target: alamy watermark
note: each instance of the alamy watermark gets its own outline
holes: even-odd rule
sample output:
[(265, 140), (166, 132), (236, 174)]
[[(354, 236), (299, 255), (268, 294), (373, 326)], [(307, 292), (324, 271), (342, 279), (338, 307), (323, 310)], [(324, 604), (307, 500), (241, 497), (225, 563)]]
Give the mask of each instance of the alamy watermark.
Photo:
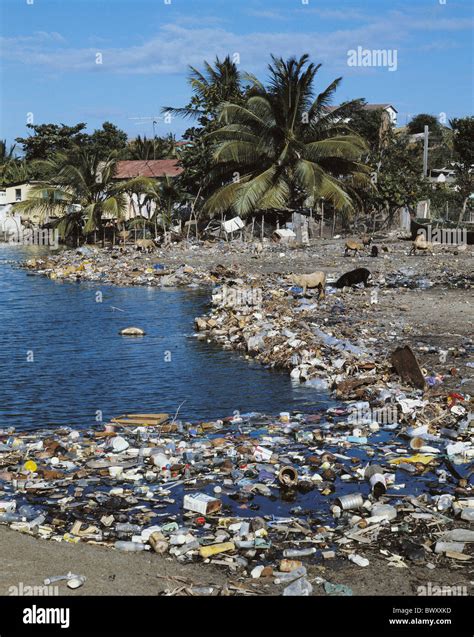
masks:
[(37, 227), (32, 228), (23, 228), (16, 231), (10, 231), (8, 240), (8, 244), (30, 246), (35, 245), (49, 247), (56, 250), (59, 246), (59, 233), (57, 229), (44, 229)]
[(257, 287), (233, 287), (224, 285), (217, 293), (213, 295), (213, 301), (217, 302), (226, 307), (243, 307), (248, 306), (257, 307), (261, 306), (263, 298), (262, 289)]
[(351, 407), (349, 409), (348, 423), (360, 425), (364, 424), (377, 423), (380, 425), (393, 424), (398, 423), (398, 410), (396, 405), (387, 405), (379, 408)]
[(425, 228), (421, 228), (417, 231), (418, 236), (423, 236), (425, 241), (434, 244), (442, 244), (451, 246), (460, 245), (467, 245), (467, 230), (464, 228), (433, 228), (430, 224)]
[(468, 596), (468, 591), (466, 585), (440, 585), (434, 584), (429, 580), (426, 585), (421, 585), (417, 587), (417, 596)]
[(359, 45), (356, 49), (351, 49), (347, 51), (347, 65), (353, 67), (386, 67), (391, 73), (398, 69), (398, 49), (366, 49)]
[(59, 587), (54, 585), (37, 585), (33, 586), (29, 585), (25, 585), (23, 582), (19, 582), (18, 585), (13, 585), (9, 586), (8, 591), (8, 596), (59, 596)]

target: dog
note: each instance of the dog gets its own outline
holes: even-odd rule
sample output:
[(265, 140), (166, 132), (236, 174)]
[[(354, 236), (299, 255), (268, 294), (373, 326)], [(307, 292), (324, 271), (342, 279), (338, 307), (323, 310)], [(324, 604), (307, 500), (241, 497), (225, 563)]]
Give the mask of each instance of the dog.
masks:
[(139, 251), (143, 251), (149, 253), (156, 249), (156, 245), (153, 239), (140, 239), (136, 241), (136, 249)]
[(371, 257), (378, 257), (379, 253), (379, 250), (377, 246), (373, 245), (371, 251)]
[(335, 288), (341, 289), (345, 287), (349, 287), (358, 284), (363, 283), (364, 287), (368, 287), (368, 280), (371, 276), (370, 271), (364, 268), (358, 268), (342, 275), (335, 284)]

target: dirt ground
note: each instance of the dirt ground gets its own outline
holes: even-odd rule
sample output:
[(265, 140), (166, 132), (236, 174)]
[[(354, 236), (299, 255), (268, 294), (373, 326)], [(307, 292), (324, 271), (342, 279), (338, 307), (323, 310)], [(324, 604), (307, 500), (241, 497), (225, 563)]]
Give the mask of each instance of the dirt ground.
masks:
[[(444, 389), (458, 388), (462, 378), (462, 390), (472, 395), (474, 391), (474, 369), (465, 366), (474, 360), (472, 356), (460, 355), (456, 350), (468, 340), (472, 344), (474, 313), (474, 246), (467, 246), (466, 250), (457, 254), (455, 247), (435, 246), (433, 254), (408, 255), (412, 242), (396, 240), (374, 240), (380, 250), (378, 259), (369, 257), (370, 247), (357, 256), (344, 256), (344, 239), (321, 239), (304, 249), (294, 249), (282, 246), (273, 246), (256, 258), (251, 251), (225, 244), (197, 250), (178, 250), (160, 253), (158, 260), (171, 267), (186, 264), (201, 269), (213, 269), (217, 263), (236, 269), (237, 273), (261, 275), (270, 274), (308, 273), (319, 270), (326, 271), (329, 281), (334, 281), (344, 273), (357, 268), (367, 268), (372, 274), (371, 288), (337, 293), (346, 307), (345, 318), (348, 322), (348, 334), (364, 327), (376, 332), (380, 341), (389, 352), (398, 345), (407, 344), (414, 347), (421, 365), (443, 374), (449, 374), (453, 367), (458, 369), (456, 377), (445, 379)], [(385, 283), (398, 272), (402, 278), (405, 269), (412, 270), (409, 275), (410, 287), (388, 288)], [(444, 365), (439, 360), (439, 352), (416, 351), (418, 346), (448, 351)], [(377, 305), (370, 302), (371, 290), (381, 282)], [(427, 281), (434, 285), (428, 288), (414, 287)], [(330, 304), (332, 296), (328, 296), (325, 304)], [(381, 251), (385, 246), (389, 252)]]
[[(0, 526), (0, 596), (12, 595), (12, 586), (41, 586), (45, 578), (70, 572), (87, 577), (85, 584), (80, 589), (70, 590), (64, 581), (57, 583), (59, 595), (77, 596), (86, 595), (136, 595), (157, 596), (185, 587), (214, 587), (214, 595), (220, 594), (226, 585), (230, 594), (236, 594), (231, 584), (235, 583), (259, 595), (280, 595), (284, 587), (273, 584), (273, 578), (246, 579), (230, 574), (223, 568), (208, 564), (181, 564), (173, 558), (165, 558), (152, 553), (126, 553), (103, 547), (82, 543), (72, 544), (41, 540)], [(309, 580), (313, 582), (314, 596), (325, 595), (324, 589), (313, 581), (320, 576), (334, 584), (344, 584), (352, 589), (354, 595), (389, 595), (406, 596), (417, 595), (417, 586), (426, 585), (429, 580), (434, 585), (466, 586), (468, 594), (472, 594), (474, 573), (465, 568), (438, 568), (431, 570), (425, 566), (413, 566), (408, 569), (390, 568), (387, 574), (387, 562), (374, 554), (369, 556), (370, 565), (364, 569), (342, 560), (333, 560), (328, 564), (309, 567)]]

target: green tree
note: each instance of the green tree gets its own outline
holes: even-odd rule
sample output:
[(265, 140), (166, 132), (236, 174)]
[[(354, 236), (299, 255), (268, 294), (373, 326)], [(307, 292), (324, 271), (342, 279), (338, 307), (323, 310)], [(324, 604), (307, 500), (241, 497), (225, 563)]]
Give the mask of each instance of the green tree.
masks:
[(145, 200), (152, 212), (151, 221), (155, 229), (155, 237), (157, 234), (158, 225), (161, 225), (166, 240), (167, 234), (172, 225), (177, 208), (184, 204), (190, 200), (190, 195), (183, 190), (178, 180), (165, 175), (164, 178), (157, 180), (149, 180), (148, 187), (144, 190), (145, 196)]
[(155, 137), (150, 139), (145, 136), (142, 138), (140, 135), (135, 139), (129, 143), (127, 158), (134, 160), (173, 159), (177, 158), (176, 141), (173, 134), (163, 137)]
[(33, 134), (24, 138), (19, 137), (15, 141), (22, 144), (26, 160), (48, 160), (55, 152), (66, 153), (75, 147), (82, 145), (88, 136), (83, 132), (86, 127), (86, 123), (80, 123), (74, 126), (67, 126), (63, 124), (58, 125), (54, 124), (38, 124), (40, 125), (26, 124), (33, 132)]
[(243, 217), (257, 210), (298, 208), (303, 205), (312, 206), (322, 196), (339, 211), (353, 210), (353, 187), (368, 183), (369, 168), (360, 162), (361, 156), (367, 152), (367, 143), (344, 123), (354, 106), (354, 102), (349, 102), (333, 110), (327, 109), (342, 78), (337, 79), (315, 98), (313, 92), (315, 77), (321, 65), (310, 64), (308, 54), (298, 59), (292, 58), (286, 61), (273, 57), (273, 63), (269, 65), (270, 79), (268, 88), (252, 76), (253, 85), (245, 104), (226, 102), (222, 106), (219, 118), (219, 128), (208, 136), (217, 144), (211, 178), (217, 189), (208, 199), (204, 210), (212, 215), (229, 211)]
[(125, 212), (127, 203), (125, 192), (130, 186), (128, 182), (118, 184), (114, 179), (116, 168), (116, 157), (112, 155), (104, 161), (95, 153), (91, 154), (86, 148), (69, 155), (59, 153), (47, 160), (43, 161), (45, 173), (51, 177), (34, 185), (25, 201), (17, 204), (17, 208), (23, 212), (39, 212), (42, 219), (53, 217), (58, 219), (57, 225), (62, 239), (69, 239), (73, 232), (77, 232), (78, 224), (82, 225), (82, 218), (85, 222), (83, 230), (86, 235), (103, 231), (103, 216), (108, 214), (117, 219), (122, 219)]
[(370, 214), (383, 213), (387, 224), (392, 223), (396, 212), (402, 207), (407, 207), (413, 212), (418, 201), (430, 195), (430, 185), (422, 177), (422, 161), (417, 148), (410, 144), (408, 135), (401, 133), (392, 133), (387, 139), (387, 143), (377, 152), (371, 154), (369, 161), (374, 167), (373, 180), (376, 188), (365, 193), (364, 200), (365, 211)]
[(15, 158), (15, 154), (16, 144), (11, 145), (8, 148), (6, 140), (0, 140), (0, 164), (2, 165), (9, 161), (13, 160)]
[(102, 125), (102, 128), (96, 130), (91, 134), (86, 136), (84, 143), (89, 152), (97, 154), (101, 160), (106, 160), (112, 152), (116, 152), (117, 156), (124, 155), (126, 151), (128, 138), (126, 133), (110, 122), (105, 121)]
[(441, 130), (441, 125), (436, 117), (432, 115), (424, 113), (422, 113), (413, 117), (407, 125), (408, 132), (413, 135), (413, 134), (424, 133), (424, 127), (427, 125), (429, 128), (430, 133), (437, 133)]
[(194, 94), (186, 107), (163, 107), (162, 112), (181, 117), (198, 119), (202, 125), (215, 118), (219, 107), (222, 102), (235, 100), (240, 98), (242, 94), (241, 86), (242, 78), (237, 66), (231, 59), (229, 55), (221, 61), (217, 56), (213, 66), (204, 60), (204, 73), (190, 65), (188, 81)]
[(351, 129), (367, 141), (371, 152), (378, 152), (383, 145), (390, 130), (390, 125), (388, 121), (388, 115), (382, 109), (372, 110), (367, 110), (363, 108), (365, 104), (365, 100), (360, 99), (352, 102), (349, 124)]
[(162, 112), (181, 117), (196, 120), (196, 125), (187, 129), (183, 135), (183, 139), (192, 142), (180, 152), (179, 164), (183, 167), (183, 173), (178, 179), (181, 188), (195, 197), (199, 195), (201, 202), (210, 192), (209, 174), (213, 163), (212, 152), (213, 144), (207, 135), (218, 127), (217, 121), (220, 105), (227, 100), (236, 103), (243, 103), (244, 99), (243, 81), (237, 65), (228, 56), (221, 60), (217, 57), (213, 65), (205, 61), (203, 73), (191, 66), (188, 81), (193, 93), (191, 100), (185, 108), (164, 107)]
[(24, 160), (14, 158), (8, 161), (0, 166), (0, 185), (5, 186), (27, 182), (31, 179), (33, 173), (31, 163)]
[(462, 201), (462, 206), (458, 221), (458, 223), (462, 223), (472, 194), (474, 190), (474, 116), (453, 119), (449, 122), (453, 133), (453, 142), (457, 191)]

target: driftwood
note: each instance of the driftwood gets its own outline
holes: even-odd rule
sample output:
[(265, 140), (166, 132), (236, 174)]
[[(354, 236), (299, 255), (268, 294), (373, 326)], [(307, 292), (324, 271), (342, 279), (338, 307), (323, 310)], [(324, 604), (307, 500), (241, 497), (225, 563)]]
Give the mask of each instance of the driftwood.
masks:
[(425, 389), (425, 380), (416, 358), (409, 346), (397, 348), (392, 354), (392, 365), (403, 381), (407, 382), (419, 389)]

